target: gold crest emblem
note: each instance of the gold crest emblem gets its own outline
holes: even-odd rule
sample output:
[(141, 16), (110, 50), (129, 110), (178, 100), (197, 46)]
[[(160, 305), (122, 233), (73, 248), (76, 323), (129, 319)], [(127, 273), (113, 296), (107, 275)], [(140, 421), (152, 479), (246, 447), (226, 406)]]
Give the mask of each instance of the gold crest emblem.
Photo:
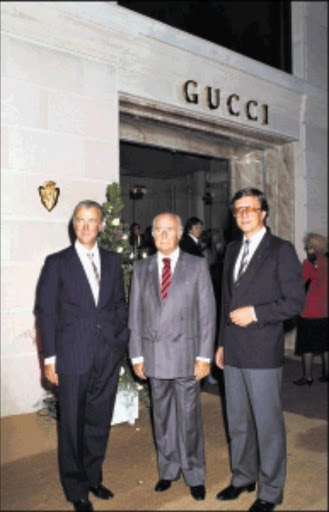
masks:
[(58, 199), (60, 191), (59, 187), (55, 187), (56, 183), (57, 182), (51, 181), (45, 181), (43, 186), (39, 186), (39, 192), (41, 200), (42, 203), (49, 212), (56, 206)]

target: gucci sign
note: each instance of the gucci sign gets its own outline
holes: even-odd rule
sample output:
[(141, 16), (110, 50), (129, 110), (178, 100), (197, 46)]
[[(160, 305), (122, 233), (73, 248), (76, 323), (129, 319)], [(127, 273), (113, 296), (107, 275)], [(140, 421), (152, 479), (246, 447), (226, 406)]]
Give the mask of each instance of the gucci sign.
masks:
[[(229, 115), (239, 117), (243, 111), (247, 119), (253, 122), (257, 122), (264, 125), (269, 125), (268, 104), (259, 104), (257, 100), (251, 99), (244, 103), (243, 104), (238, 94), (233, 93), (227, 96), (224, 101), (224, 107)], [(207, 86), (203, 89), (205, 94), (204, 99), (209, 109), (213, 110), (218, 109), (223, 100), (220, 89)], [(183, 92), (185, 100), (189, 103), (198, 104), (200, 95), (199, 90), (199, 86), (197, 82), (193, 80), (189, 80), (184, 83)]]

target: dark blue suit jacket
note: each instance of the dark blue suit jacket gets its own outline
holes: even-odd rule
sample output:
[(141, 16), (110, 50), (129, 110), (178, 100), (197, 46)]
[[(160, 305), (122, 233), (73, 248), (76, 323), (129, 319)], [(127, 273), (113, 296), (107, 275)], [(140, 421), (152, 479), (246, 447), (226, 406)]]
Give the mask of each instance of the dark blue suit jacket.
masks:
[[(224, 364), (244, 368), (274, 368), (282, 366), (284, 361), (284, 330), (283, 321), (299, 314), (304, 309), (305, 295), (300, 263), (295, 250), (291, 243), (273, 235), (268, 230), (258, 247), (248, 265), (246, 270), (236, 282), (233, 281), (234, 267), (241, 247), (242, 241), (232, 242), (227, 248), (224, 264), (222, 286), (222, 308), (218, 346), (224, 346)], [(230, 312), (240, 307), (254, 305), (257, 321), (246, 327), (240, 327), (232, 323), (229, 316)]]
[(124, 293), (120, 258), (118, 254), (100, 248), (101, 274), (101, 279), (98, 305), (96, 306), (86, 275), (75, 248), (72, 246), (46, 258), (39, 281), (37, 293), (37, 311), (41, 333), (41, 339), (45, 358), (56, 354), (56, 373), (76, 375), (87, 372), (91, 367), (96, 346), (95, 337), (101, 334), (111, 346), (114, 365), (123, 355), (127, 344), (129, 333), (127, 326), (127, 308)]

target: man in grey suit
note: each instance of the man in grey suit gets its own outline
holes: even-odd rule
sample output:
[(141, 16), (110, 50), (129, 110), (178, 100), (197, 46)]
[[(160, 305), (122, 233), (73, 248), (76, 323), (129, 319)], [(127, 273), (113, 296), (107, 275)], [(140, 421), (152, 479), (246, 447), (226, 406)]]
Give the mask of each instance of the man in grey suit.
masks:
[(284, 355), (284, 336), (283, 321), (298, 314), (304, 307), (305, 296), (300, 263), (292, 244), (271, 234), (264, 225), (268, 212), (268, 204), (261, 191), (249, 187), (236, 193), (231, 203), (236, 222), (244, 236), (242, 242), (232, 242), (227, 249), (224, 264), (222, 298), (222, 309), (218, 349), (215, 357), (217, 365), (224, 370), (227, 412), (230, 442), (232, 478), (231, 484), (216, 495), (219, 500), (234, 500), (244, 491), (251, 492), (255, 490), (255, 483), (258, 482), (258, 497), (249, 510), (251, 512), (270, 512), (282, 501), (286, 470), (286, 445), (284, 421), (280, 396)]
[(171, 213), (163, 213), (154, 218), (152, 232), (157, 250), (156, 254), (144, 260), (137, 261), (134, 265), (129, 313), (130, 341), (130, 355), (136, 375), (142, 379), (150, 378), (152, 397), (155, 439), (157, 448), (159, 480), (155, 488), (157, 492), (165, 491), (171, 486), (171, 482), (178, 479), (181, 472), (194, 500), (201, 500), (205, 499), (205, 471), (204, 440), (201, 419), (200, 392), (200, 380), (208, 375), (213, 352), (215, 325), (215, 304), (212, 285), (207, 265), (204, 259), (182, 252), (178, 246), (182, 233), (181, 218)]

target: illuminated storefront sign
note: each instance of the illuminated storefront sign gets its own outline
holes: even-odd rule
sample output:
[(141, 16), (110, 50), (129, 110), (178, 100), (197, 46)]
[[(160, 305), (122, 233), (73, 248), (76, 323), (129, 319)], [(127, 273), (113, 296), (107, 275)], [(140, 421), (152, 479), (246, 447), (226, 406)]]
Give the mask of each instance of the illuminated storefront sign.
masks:
[[(259, 104), (256, 100), (252, 99), (242, 103), (239, 95), (234, 93), (226, 96), (224, 103), (226, 110), (229, 115), (239, 117), (244, 110), (246, 118), (251, 121), (260, 123), (264, 125), (269, 125), (268, 110), (268, 105), (264, 104)], [(204, 98), (209, 109), (213, 110), (218, 109), (222, 101), (220, 89), (207, 86), (204, 89), (205, 94)], [(198, 91), (199, 87), (197, 82), (193, 80), (189, 80), (184, 83), (183, 90), (185, 99), (188, 103), (199, 104), (200, 93)]]

